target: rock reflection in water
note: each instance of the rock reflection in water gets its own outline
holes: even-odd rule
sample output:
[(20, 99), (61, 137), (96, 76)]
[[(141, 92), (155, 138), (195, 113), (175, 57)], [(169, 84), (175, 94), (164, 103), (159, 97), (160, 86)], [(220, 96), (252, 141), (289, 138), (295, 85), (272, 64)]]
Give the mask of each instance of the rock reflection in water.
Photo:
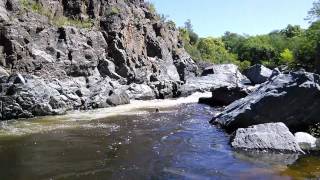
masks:
[(238, 151), (234, 153), (234, 156), (238, 159), (245, 161), (246, 161), (257, 164), (263, 164), (286, 166), (294, 163), (298, 160), (299, 156), (299, 154), (291, 154), (273, 153), (269, 153), (250, 151), (252, 152), (246, 151)]

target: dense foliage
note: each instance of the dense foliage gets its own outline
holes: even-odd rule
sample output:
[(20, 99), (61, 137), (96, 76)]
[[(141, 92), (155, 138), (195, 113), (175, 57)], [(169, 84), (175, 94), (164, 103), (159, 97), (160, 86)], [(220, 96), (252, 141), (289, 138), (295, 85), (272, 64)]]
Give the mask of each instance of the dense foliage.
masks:
[(195, 60), (202, 60), (207, 61), (213, 63), (233, 63), (238, 65), (243, 69), (250, 66), (250, 62), (248, 61), (239, 61), (236, 53), (233, 53), (227, 49), (226, 50), (226, 45), (222, 38), (216, 38), (212, 37), (200, 38), (199, 37), (193, 30), (190, 20), (188, 20), (185, 24), (185, 28), (180, 28), (180, 37), (183, 41), (185, 46), (185, 48), (188, 52), (193, 58)]
[(271, 32), (269, 34), (253, 36), (241, 35), (235, 33), (227, 32), (220, 38), (206, 37), (208, 38), (199, 38), (197, 34), (193, 31), (190, 19), (185, 23), (185, 27), (180, 28), (181, 39), (183, 40), (186, 49), (195, 60), (205, 60), (214, 63), (234, 63), (240, 65), (241, 68), (245, 68), (253, 64), (263, 64), (271, 68), (281, 65), (286, 65), (293, 68), (304, 68), (310, 71), (320, 71), (320, 1), (314, 3), (314, 7), (309, 11), (309, 15), (307, 19), (311, 24), (308, 29), (303, 29), (299, 26), (295, 25), (289, 25), (284, 29)]

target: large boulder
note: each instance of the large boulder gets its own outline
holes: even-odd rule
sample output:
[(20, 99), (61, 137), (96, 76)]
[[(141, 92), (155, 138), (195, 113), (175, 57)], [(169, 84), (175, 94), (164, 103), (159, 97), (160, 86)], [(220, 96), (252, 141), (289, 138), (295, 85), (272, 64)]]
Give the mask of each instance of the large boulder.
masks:
[(189, 95), (195, 92), (198, 92), (209, 91), (213, 88), (226, 87), (233, 87), (242, 86), (245, 84), (249, 84), (250, 80), (243, 75), (241, 73), (236, 65), (230, 64), (220, 64), (218, 65), (213, 65), (205, 69), (201, 77), (194, 77), (187, 79), (185, 84), (181, 87), (181, 91), (183, 96)]
[(212, 123), (221, 125), (222, 127), (231, 132), (239, 128), (245, 128), (251, 125), (273, 122), (283, 122), (294, 132), (301, 131), (305, 131), (309, 126), (320, 122), (320, 107), (319, 109), (320, 101), (320, 76), (315, 74), (302, 71), (294, 72), (286, 74), (281, 74), (273, 78), (246, 97), (234, 102), (228, 106), (219, 114), (212, 119)]
[[(33, 77), (27, 77), (28, 81), (24, 81), (24, 77), (19, 74), (14, 78), (16, 80), (11, 83), (1, 85), (0, 102), (1, 107), (0, 120), (16, 118), (29, 118), (35, 116), (52, 115), (63, 114), (68, 108), (64, 102), (62, 106), (55, 106), (55, 104), (59, 102), (54, 102), (51, 100), (60, 98), (60, 93), (55, 89), (49, 86), (46, 82), (39, 78)], [(19, 83), (16, 83), (17, 79), (20, 79)]]
[(290, 153), (290, 152), (297, 153), (304, 153), (299, 146), (293, 134), (289, 130), (283, 123), (269, 123), (267, 124), (263, 124), (251, 126), (247, 128), (241, 128), (237, 130), (231, 142), (232, 147), (236, 149), (248, 151), (270, 151)]
[(224, 106), (228, 105), (237, 100), (246, 97), (249, 93), (250, 92), (248, 89), (241, 87), (217, 87), (219, 88), (214, 88), (210, 91), (212, 92), (212, 97), (210, 98), (201, 98), (199, 99), (199, 103), (207, 104), (213, 106)]
[(128, 94), (125, 91), (121, 90), (116, 90), (115, 92), (111, 93), (109, 97), (107, 99), (107, 103), (112, 106), (122, 105), (124, 104), (128, 104), (130, 103), (130, 99)]
[(246, 70), (244, 73), (245, 76), (248, 77), (253, 84), (260, 84), (266, 82), (268, 79), (272, 74), (272, 70), (269, 69), (262, 65), (256, 64), (258, 65), (255, 65)]

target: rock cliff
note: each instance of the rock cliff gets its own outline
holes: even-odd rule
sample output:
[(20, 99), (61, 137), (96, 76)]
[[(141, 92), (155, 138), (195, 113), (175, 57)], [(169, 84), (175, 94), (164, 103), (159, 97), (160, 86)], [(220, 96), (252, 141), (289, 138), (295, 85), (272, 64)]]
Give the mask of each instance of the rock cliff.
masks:
[(129, 103), (130, 99), (135, 98), (140, 99), (163, 98), (179, 96), (179, 87), (187, 78), (196, 76), (198, 71), (197, 66), (184, 49), (182, 43), (179, 39), (179, 31), (170, 23), (165, 22), (156, 13), (151, 5), (141, 0), (0, 0), (0, 120), (16, 118), (29, 118), (35, 116), (61, 114), (68, 110), (100, 108)]

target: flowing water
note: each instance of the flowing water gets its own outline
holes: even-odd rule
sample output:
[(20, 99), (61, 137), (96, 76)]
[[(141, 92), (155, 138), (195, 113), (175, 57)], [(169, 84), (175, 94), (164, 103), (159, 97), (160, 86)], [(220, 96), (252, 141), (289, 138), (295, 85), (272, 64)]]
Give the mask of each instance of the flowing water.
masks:
[[(195, 103), (199, 97), (209, 94), (199, 94), (191, 97), (176, 100), (136, 101), (131, 104), (112, 108), (86, 112), (74, 112), (64, 116), (48, 117), (35, 119), (3, 122), (0, 128), (0, 179), (34, 180), (49, 179), (147, 179), (264, 179), (320, 178), (320, 159), (316, 157), (299, 157), (295, 155), (273, 154), (261, 154), (237, 152), (233, 151), (229, 145), (229, 135), (217, 127), (211, 126), (208, 122), (217, 111), (216, 109)], [(161, 112), (154, 112), (158, 108)]]

